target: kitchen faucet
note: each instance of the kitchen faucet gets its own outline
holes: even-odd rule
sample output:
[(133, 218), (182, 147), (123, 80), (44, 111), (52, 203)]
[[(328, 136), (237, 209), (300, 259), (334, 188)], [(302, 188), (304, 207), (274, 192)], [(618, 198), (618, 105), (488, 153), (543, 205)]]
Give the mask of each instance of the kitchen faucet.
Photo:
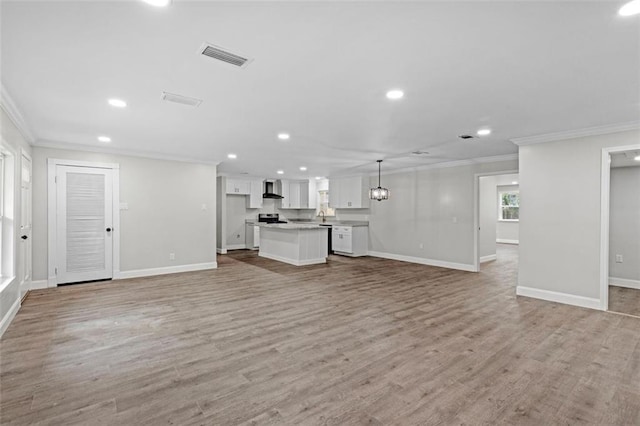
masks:
[(324, 210), (323, 212), (321, 209), (318, 215), (322, 215), (322, 222), (325, 223), (326, 221)]

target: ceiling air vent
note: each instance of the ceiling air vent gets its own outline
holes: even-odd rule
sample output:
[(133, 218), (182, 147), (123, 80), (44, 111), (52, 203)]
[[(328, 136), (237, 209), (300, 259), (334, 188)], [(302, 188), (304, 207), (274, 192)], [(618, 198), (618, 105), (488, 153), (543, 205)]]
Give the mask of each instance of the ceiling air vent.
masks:
[(465, 134), (457, 136), (461, 139), (470, 139), (474, 138), (474, 136)]
[(422, 156), (430, 154), (428, 153), (430, 152), (420, 150), (416, 150), (411, 152), (411, 155), (418, 156)]
[(202, 102), (202, 100), (175, 94), (162, 91), (162, 100), (190, 106), (194, 107), (198, 107)]
[(200, 48), (200, 53), (205, 56), (228, 63), (235, 66), (242, 68), (246, 67), (250, 63), (252, 59), (251, 59), (239, 54), (231, 52), (227, 49), (207, 43), (206, 43)]

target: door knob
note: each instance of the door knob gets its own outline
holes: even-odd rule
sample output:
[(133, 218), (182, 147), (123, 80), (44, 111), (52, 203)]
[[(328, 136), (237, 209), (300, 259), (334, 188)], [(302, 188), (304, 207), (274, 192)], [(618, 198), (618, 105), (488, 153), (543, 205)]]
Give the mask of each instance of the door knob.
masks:
[(106, 227), (106, 232), (111, 232), (112, 229), (109, 227), (107, 229)]
[(28, 239), (28, 236), (27, 235), (23, 235), (22, 234), (21, 239), (26, 240)]

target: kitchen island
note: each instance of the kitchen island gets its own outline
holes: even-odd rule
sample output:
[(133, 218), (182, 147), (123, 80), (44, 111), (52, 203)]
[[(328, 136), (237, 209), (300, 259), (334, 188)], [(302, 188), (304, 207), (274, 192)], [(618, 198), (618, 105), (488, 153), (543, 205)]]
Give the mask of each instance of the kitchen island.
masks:
[(270, 224), (260, 224), (260, 239), (259, 256), (298, 266), (326, 263), (328, 254), (328, 228), (317, 224), (303, 223), (274, 223)]

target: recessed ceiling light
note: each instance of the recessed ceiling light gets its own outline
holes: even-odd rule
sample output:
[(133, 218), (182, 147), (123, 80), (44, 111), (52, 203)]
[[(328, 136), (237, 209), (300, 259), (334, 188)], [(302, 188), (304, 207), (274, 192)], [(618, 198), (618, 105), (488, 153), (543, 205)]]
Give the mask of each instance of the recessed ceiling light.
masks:
[(287, 133), (279, 133), (278, 135), (278, 139), (283, 140), (288, 140), (290, 139), (290, 135)]
[(226, 156), (230, 159), (236, 159), (237, 157), (237, 155), (232, 153), (231, 153)]
[(105, 142), (106, 143), (111, 142), (111, 138), (107, 136), (98, 136), (98, 140), (101, 142)]
[(171, 0), (141, 0), (144, 2), (153, 6), (160, 7), (164, 7), (168, 6), (171, 2)]
[(634, 157), (635, 162), (636, 161), (640, 161), (640, 155), (638, 155)]
[(324, 178), (321, 176), (316, 176), (315, 178), (316, 180), (320, 180)]
[(302, 171), (306, 171), (307, 169), (307, 167), (303, 166), (302, 165), (299, 169)]
[(391, 90), (386, 93), (386, 96), (388, 99), (395, 100), (403, 98), (404, 94), (404, 92), (396, 89), (397, 90)]
[(123, 108), (127, 106), (127, 104), (125, 101), (118, 99), (113, 98), (108, 100), (108, 103), (112, 106), (120, 108)]
[(627, 3), (620, 8), (618, 13), (622, 16), (630, 16), (638, 14), (640, 14), (640, 0), (634, 0)]
[(518, 183), (518, 181), (512, 181), (512, 185), (517, 185)]
[(488, 128), (478, 129), (477, 134), (479, 136), (486, 136), (490, 134), (491, 134), (491, 129)]
[(277, 173), (278, 174), (282, 175), (283, 173), (284, 175), (284, 171), (282, 170), (278, 170)]

